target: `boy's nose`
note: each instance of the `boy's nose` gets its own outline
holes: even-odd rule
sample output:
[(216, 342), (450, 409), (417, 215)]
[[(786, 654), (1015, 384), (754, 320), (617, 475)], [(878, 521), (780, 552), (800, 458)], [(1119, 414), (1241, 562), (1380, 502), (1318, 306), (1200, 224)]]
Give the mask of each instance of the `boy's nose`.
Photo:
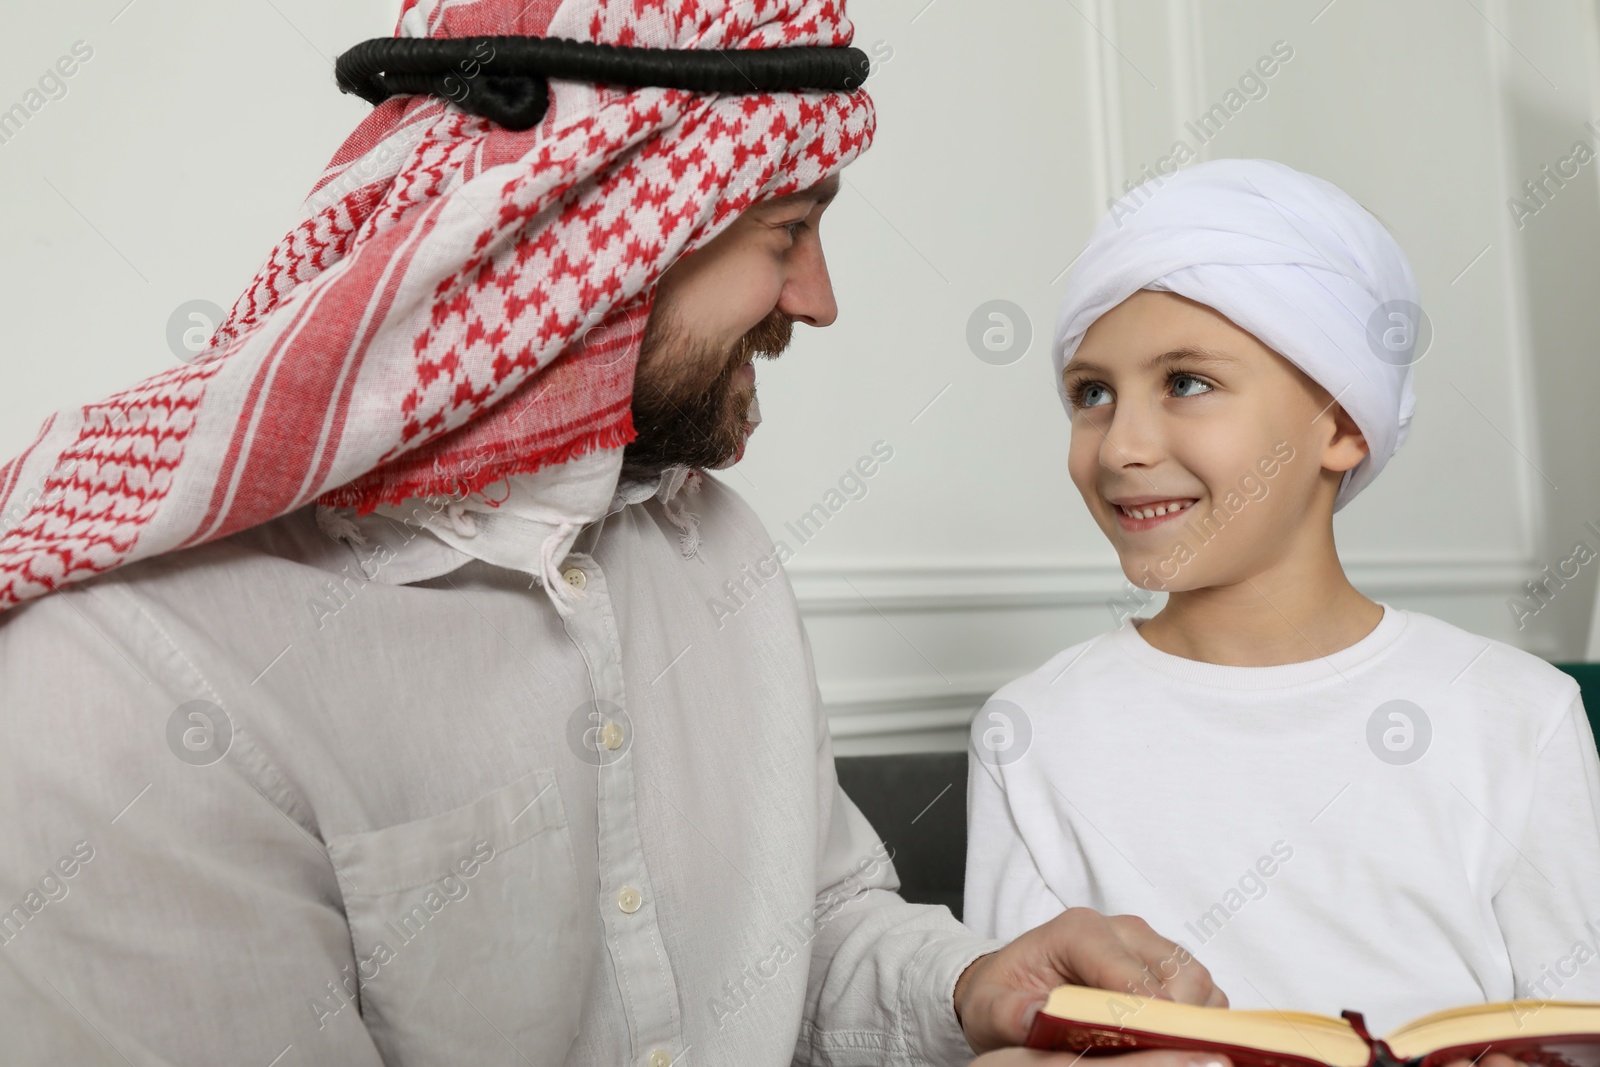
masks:
[(1110, 424), (1105, 430), (1100, 455), (1102, 466), (1113, 469), (1152, 466), (1160, 458), (1161, 436), (1154, 416), (1136, 411), (1131, 407), (1119, 405), (1113, 413)]

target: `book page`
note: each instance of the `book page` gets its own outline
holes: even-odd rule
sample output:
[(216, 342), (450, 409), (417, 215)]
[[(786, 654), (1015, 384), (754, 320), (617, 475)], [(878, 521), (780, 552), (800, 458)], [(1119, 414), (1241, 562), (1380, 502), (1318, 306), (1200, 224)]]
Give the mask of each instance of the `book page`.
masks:
[(1341, 1019), (1301, 1012), (1243, 1011), (1195, 1006), (1077, 986), (1062, 986), (1053, 991), (1042, 1011), (1057, 1018), (1109, 1030), (1161, 1034), (1221, 1045), (1241, 1046), (1320, 1061), (1335, 1067), (1366, 1067), (1372, 1055), (1366, 1043)]
[(1439, 1049), (1463, 1045), (1480, 1045), (1498, 1041), (1522, 1041), (1537, 1037), (1579, 1034), (1600, 1034), (1600, 1004), (1589, 1003), (1525, 1000), (1505, 1003), (1474, 1005), (1435, 1013), (1404, 1025), (1384, 1038), (1398, 1056), (1408, 1059), (1420, 1057)]

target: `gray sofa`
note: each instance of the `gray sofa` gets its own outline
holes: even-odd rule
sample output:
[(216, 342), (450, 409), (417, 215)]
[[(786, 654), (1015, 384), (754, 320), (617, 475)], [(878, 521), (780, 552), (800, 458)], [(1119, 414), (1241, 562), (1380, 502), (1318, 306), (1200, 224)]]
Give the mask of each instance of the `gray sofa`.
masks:
[(840, 785), (862, 811), (884, 841), (902, 882), (901, 893), (910, 902), (945, 904), (957, 918), (961, 918), (966, 846), (966, 752), (950, 753), (923, 753), (835, 758)]

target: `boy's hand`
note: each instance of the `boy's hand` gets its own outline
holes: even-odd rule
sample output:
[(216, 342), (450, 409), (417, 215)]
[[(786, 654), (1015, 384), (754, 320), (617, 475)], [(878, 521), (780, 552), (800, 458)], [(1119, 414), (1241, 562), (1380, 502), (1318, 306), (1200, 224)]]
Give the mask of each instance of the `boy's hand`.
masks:
[[(1037, 1013), (1055, 986), (1074, 984), (1206, 1006), (1226, 1007), (1228, 1002), (1204, 967), (1181, 947), (1155, 933), (1143, 920), (1133, 916), (1104, 916), (1088, 908), (1071, 908), (1044, 924), (1021, 935), (1000, 950), (978, 958), (960, 975), (954, 990), (954, 1009), (970, 1046), (977, 1052), (1022, 1045)], [(1167, 1067), (1182, 1067), (1193, 1055), (1185, 1054)], [(1117, 1061), (1136, 1067), (1135, 1059)], [(1221, 1060), (1206, 1055), (1201, 1060)]]

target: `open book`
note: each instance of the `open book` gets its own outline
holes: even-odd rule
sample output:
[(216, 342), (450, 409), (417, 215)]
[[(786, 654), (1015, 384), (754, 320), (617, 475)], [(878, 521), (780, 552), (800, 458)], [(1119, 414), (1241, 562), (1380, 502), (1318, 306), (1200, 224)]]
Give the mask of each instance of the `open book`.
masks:
[(1065, 984), (1055, 989), (1035, 1020), (1026, 1043), (1031, 1048), (1107, 1055), (1146, 1049), (1212, 1050), (1226, 1054), (1240, 1067), (1439, 1067), (1456, 1060), (1475, 1061), (1492, 1050), (1540, 1067), (1600, 1067), (1600, 1004), (1533, 1000), (1474, 1005), (1428, 1015), (1377, 1039), (1368, 1033), (1360, 1013), (1346, 1010), (1342, 1019), (1302, 1012), (1242, 1011), (1194, 1006)]

